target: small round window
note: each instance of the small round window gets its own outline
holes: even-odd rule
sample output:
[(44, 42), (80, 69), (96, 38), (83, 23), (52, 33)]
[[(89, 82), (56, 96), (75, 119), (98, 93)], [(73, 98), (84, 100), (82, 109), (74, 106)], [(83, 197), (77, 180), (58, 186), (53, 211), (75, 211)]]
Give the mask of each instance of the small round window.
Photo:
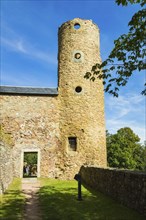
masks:
[(79, 53), (75, 53), (74, 57), (76, 58), (74, 59), (80, 59), (81, 58), (81, 54)]
[(75, 90), (78, 94), (79, 93), (82, 91), (82, 87), (78, 86), (75, 88)]
[(75, 23), (74, 25), (74, 29), (78, 30), (80, 28), (80, 24), (79, 23)]

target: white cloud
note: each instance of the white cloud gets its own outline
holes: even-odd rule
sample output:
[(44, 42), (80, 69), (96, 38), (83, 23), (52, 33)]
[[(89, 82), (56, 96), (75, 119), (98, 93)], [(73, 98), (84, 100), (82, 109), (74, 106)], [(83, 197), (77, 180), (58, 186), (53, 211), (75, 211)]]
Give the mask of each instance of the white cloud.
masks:
[[(14, 72), (8, 72), (10, 71), (3, 73), (1, 76), (1, 84), (7, 86), (19, 86), (42, 87), (46, 87), (55, 88), (57, 87), (57, 83), (52, 77), (48, 76), (47, 75), (46, 79), (45, 81), (42, 77), (39, 77), (39, 78), (34, 75), (36, 74), (31, 72), (26, 72), (28, 73), (22, 71), (21, 74), (18, 71)], [(32, 75), (31, 76), (31, 77), (28, 76)]]
[(4, 46), (7, 50), (11, 50), (17, 53), (19, 53), (27, 55), (27, 59), (29, 55), (29, 57), (34, 59), (41, 60), (48, 63), (53, 65), (57, 65), (57, 55), (52, 53), (52, 54), (47, 53), (35, 47), (34, 42), (28, 42), (25, 38), (9, 27), (8, 26), (7, 24), (2, 23), (1, 41), (1, 46)]
[[(36, 85), (48, 86), (46, 85), (56, 87), (56, 80), (53, 79), (53, 75), (51, 75), (51, 72), (53, 73), (58, 70), (57, 69), (57, 54), (51, 53), (51, 54), (47, 51), (43, 51), (43, 49), (38, 48), (37, 44), (34, 42), (29, 41), (31, 40), (27, 40), (25, 36), (20, 34), (16, 31), (11, 28), (5, 23), (3, 23), (2, 26), (1, 42), (1, 46), (6, 50), (2, 50), (3, 62), (3, 70), (1, 74), (1, 80), (4, 85), (14, 85), (18, 86), (26, 84), (27, 85), (37, 86)], [(5, 51), (9, 52), (14, 53), (14, 58), (16, 55), (24, 58), (22, 59), (21, 60), (21, 64), (19, 63), (18, 67), (13, 69), (12, 67), (10, 70), (9, 65), (5, 64), (4, 59), (5, 61)], [(24, 66), (28, 60), (29, 64), (29, 60), (32, 60), (34, 65), (34, 69), (30, 64), (30, 68), (29, 70), (29, 66), (24, 68), (24, 73), (23, 70), (23, 64)], [(38, 62), (45, 67), (42, 72), (38, 72), (41, 70), (35, 68), (35, 63), (37, 67)], [(43, 72), (45, 78), (46, 70), (50, 68), (51, 66), (51, 70), (50, 73), (48, 70), (47, 76), (47, 81), (45, 80), (41, 77), (41, 73)], [(10, 60), (8, 64), (10, 64), (12, 60)], [(8, 68), (4, 68), (4, 66)]]
[(27, 53), (27, 51), (24, 47), (24, 43), (22, 41), (18, 41), (17, 43), (16, 41), (16, 46), (19, 51), (23, 53)]
[(145, 128), (146, 129), (144, 125), (140, 124), (135, 120), (136, 121), (130, 120), (122, 120), (110, 119), (106, 121), (107, 130), (111, 133), (116, 133), (118, 129), (119, 130), (121, 128), (126, 127), (130, 127), (134, 132), (136, 134), (140, 137), (141, 140), (140, 141), (142, 144), (146, 139), (146, 132)]
[(146, 120), (145, 111), (146, 113), (145, 98), (145, 97), (141, 95), (132, 94), (128, 94), (125, 96), (119, 96), (119, 98), (107, 97), (106, 98), (106, 124), (107, 130), (112, 133), (116, 133), (117, 130), (123, 127), (129, 127), (140, 137), (142, 144), (145, 139), (146, 141), (146, 125), (145, 127)]
[(39, 84), (39, 80), (38, 80), (34, 77), (31, 75), (31, 77), (27, 77), (31, 74), (30, 73), (24, 74), (18, 74), (18, 72), (13, 73), (5, 72), (5, 74), (2, 74), (1, 79), (3, 85), (7, 85), (11, 86), (12, 85), (19, 86), (23, 86), (21, 85), (25, 86), (24, 83), (32, 85), (32, 86), (35, 85)]
[(1, 44), (12, 50), (23, 53), (27, 53), (27, 49), (26, 51), (24, 44), (22, 40), (10, 40), (3, 38), (1, 40)]
[(8, 50), (12, 50), (16, 52), (26, 54), (26, 55), (31, 57), (32, 58), (42, 60), (48, 63), (50, 63), (54, 65), (57, 65), (57, 56), (51, 55), (50, 55), (39, 50), (31, 46), (29, 46), (29, 43), (24, 43), (24, 40), (20, 39), (17, 39), (15, 40), (2, 38), (1, 41), (2, 45), (6, 47)]

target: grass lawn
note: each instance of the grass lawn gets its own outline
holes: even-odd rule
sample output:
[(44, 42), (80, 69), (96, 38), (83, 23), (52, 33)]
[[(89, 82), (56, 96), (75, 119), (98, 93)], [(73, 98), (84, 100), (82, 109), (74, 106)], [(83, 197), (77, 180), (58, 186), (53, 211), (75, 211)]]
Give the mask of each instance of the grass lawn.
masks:
[(24, 198), (21, 193), (21, 179), (14, 179), (12, 183), (9, 187), (7, 191), (0, 197), (1, 199), (1, 208), (0, 219), (15, 220), (22, 219), (23, 212)]
[(134, 211), (123, 206), (119, 204), (115, 201), (107, 197), (100, 193), (92, 193), (83, 187), (82, 188), (82, 194), (83, 200), (78, 202), (77, 197), (77, 182), (75, 181), (49, 180), (51, 179), (40, 179), (42, 186), (39, 193), (40, 203), (43, 216), (43, 220), (145, 220), (144, 216), (141, 215)]

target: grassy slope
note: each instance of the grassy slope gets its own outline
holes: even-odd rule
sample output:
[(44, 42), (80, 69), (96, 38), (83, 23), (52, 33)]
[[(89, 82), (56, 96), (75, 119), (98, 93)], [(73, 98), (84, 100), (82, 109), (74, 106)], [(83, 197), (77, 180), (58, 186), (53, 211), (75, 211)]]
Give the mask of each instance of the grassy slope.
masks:
[(23, 209), (24, 202), (24, 198), (21, 193), (21, 179), (14, 179), (12, 183), (9, 187), (7, 191), (2, 195), (1, 196), (1, 208), (0, 219), (15, 220), (22, 219)]
[(136, 212), (121, 205), (109, 198), (100, 193), (93, 194), (91, 193), (83, 187), (82, 188), (83, 201), (77, 201), (77, 181), (65, 181), (45, 179), (41, 179), (42, 187), (39, 192), (41, 207), (43, 215), (43, 220), (97, 220), (144, 220), (145, 218)]

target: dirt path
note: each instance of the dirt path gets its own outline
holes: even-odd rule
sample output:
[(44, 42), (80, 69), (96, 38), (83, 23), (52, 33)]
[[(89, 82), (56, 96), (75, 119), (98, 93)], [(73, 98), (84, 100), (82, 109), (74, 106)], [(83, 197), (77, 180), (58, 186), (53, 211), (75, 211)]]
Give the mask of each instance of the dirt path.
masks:
[(40, 182), (36, 179), (38, 178), (30, 178), (26, 179), (22, 179), (22, 191), (25, 197), (26, 197), (26, 201), (24, 211), (24, 220), (42, 220), (40, 212), (39, 202), (38, 201), (38, 197), (37, 193), (40, 188)]

